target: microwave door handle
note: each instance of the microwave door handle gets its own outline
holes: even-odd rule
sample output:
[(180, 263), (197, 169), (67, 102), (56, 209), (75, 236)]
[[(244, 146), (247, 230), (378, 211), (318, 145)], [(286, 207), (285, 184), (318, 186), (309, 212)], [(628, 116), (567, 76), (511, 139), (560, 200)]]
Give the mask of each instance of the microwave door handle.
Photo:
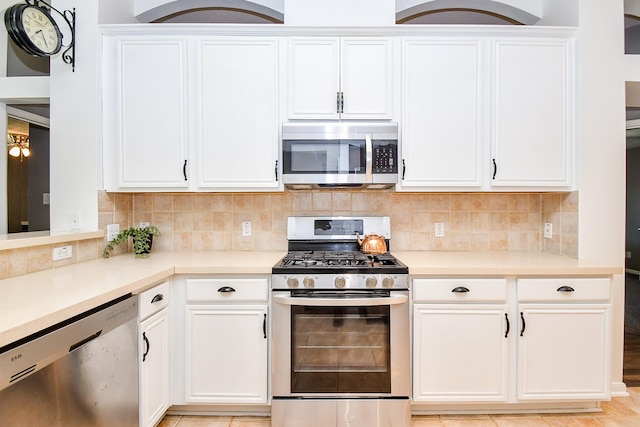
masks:
[(372, 139), (370, 134), (365, 134), (366, 152), (366, 162), (365, 177), (365, 181), (369, 183), (372, 182)]

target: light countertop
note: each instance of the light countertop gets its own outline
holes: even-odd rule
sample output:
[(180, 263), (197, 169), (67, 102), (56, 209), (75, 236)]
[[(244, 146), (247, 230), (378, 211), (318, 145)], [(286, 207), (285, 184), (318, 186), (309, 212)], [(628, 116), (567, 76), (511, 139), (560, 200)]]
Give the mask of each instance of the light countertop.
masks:
[(0, 347), (10, 343), (128, 293), (139, 293), (176, 274), (271, 274), (271, 267), (283, 256), (285, 252), (155, 252), (147, 259), (137, 259), (131, 253), (75, 264), (6, 279), (0, 281)]
[[(272, 267), (285, 253), (280, 251), (268, 252), (156, 252), (146, 259), (137, 259), (130, 253), (109, 258), (90, 261), (0, 280), (0, 348), (24, 337), (128, 293), (139, 293), (176, 274), (246, 274), (269, 275)], [(622, 267), (615, 267), (558, 256), (538, 253), (490, 252), (392, 252), (395, 256), (408, 265), (413, 276), (426, 275), (507, 275), (526, 276), (539, 275), (598, 275), (603, 276), (622, 273)]]
[(422, 251), (392, 251), (393, 255), (407, 265), (412, 276), (427, 275), (462, 275), (485, 276), (489, 275), (508, 276), (543, 276), (547, 275), (582, 276), (605, 276), (623, 273), (622, 267), (617, 267), (597, 262), (575, 259), (557, 255), (542, 253), (514, 252), (499, 251), (491, 252), (456, 252)]

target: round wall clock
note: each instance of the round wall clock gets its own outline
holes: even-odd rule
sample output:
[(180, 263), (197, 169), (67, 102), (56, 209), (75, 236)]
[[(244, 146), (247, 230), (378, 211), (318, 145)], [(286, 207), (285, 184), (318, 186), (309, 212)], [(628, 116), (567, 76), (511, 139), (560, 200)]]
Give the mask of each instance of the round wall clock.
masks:
[(53, 55), (59, 52), (62, 46), (62, 35), (57, 24), (46, 8), (28, 4), (16, 4), (6, 10), (4, 20), (9, 35), (16, 45), (31, 55), (35, 56), (44, 57)]

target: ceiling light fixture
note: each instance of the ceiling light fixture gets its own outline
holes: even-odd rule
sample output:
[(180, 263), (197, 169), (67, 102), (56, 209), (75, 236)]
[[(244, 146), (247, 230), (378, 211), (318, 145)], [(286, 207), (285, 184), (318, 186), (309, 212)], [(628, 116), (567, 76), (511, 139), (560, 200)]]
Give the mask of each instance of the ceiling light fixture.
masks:
[(22, 134), (17, 134), (9, 133), (7, 136), (8, 154), (13, 157), (20, 157), (22, 161), (22, 157), (29, 157), (31, 153), (29, 145), (29, 136)]

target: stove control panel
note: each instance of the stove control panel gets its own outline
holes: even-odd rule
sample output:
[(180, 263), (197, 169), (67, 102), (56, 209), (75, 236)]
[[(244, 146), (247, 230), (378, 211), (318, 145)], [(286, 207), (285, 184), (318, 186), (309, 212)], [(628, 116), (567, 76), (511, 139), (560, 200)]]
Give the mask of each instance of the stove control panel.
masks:
[(292, 274), (274, 274), (272, 277), (272, 289), (296, 289), (300, 288), (333, 289), (374, 289), (378, 288), (395, 289), (409, 289), (408, 275), (404, 274), (320, 274), (314, 275)]

